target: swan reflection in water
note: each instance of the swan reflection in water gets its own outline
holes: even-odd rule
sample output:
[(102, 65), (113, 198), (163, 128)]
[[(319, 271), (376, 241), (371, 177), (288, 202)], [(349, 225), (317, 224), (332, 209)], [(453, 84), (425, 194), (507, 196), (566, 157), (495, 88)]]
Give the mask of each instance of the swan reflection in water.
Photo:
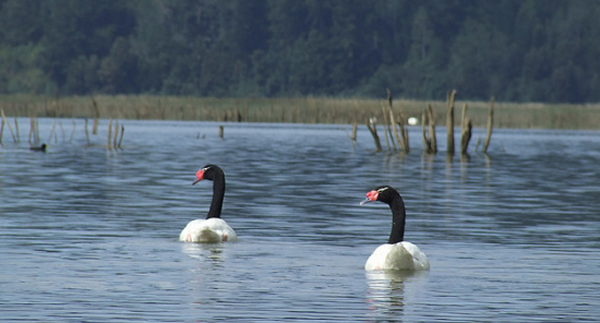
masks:
[(366, 301), (368, 304), (369, 314), (368, 321), (403, 322), (404, 306), (414, 293), (416, 289), (420, 289), (422, 284), (427, 281), (429, 271), (366, 271), (366, 278), (368, 286), (366, 292)]
[(223, 266), (224, 257), (223, 254), (224, 246), (221, 244), (181, 244), (182, 250), (188, 257), (200, 260), (203, 264), (209, 264), (216, 267)]

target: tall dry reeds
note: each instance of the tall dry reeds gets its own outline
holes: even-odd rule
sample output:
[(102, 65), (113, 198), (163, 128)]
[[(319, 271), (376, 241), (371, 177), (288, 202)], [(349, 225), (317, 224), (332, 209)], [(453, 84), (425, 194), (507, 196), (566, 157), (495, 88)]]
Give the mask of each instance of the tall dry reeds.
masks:
[[(285, 98), (225, 98), (219, 99), (211, 98), (159, 96), (144, 95), (118, 96), (99, 95), (94, 97), (96, 108), (89, 97), (62, 97), (59, 104), (52, 102), (44, 103), (46, 98), (42, 96), (8, 95), (0, 95), (0, 107), (8, 115), (22, 117), (33, 115), (41, 117), (104, 119), (152, 119), (222, 121), (224, 113), (230, 113), (229, 121), (241, 120), (245, 122), (263, 122), (328, 123), (351, 124), (381, 113), (381, 102), (377, 99), (309, 98)], [(508, 128), (596, 129), (600, 129), (600, 104), (555, 104), (494, 102), (494, 127)], [(456, 101), (456, 104), (468, 104), (470, 117), (474, 125), (485, 125), (489, 116), (489, 102)], [(402, 118), (396, 119), (396, 124), (412, 117), (420, 117), (424, 101), (394, 99), (394, 107), (401, 108)], [(430, 101), (434, 113), (438, 116), (448, 114), (448, 98), (444, 101)], [(311, 105), (316, 105), (318, 109), (314, 109)]]

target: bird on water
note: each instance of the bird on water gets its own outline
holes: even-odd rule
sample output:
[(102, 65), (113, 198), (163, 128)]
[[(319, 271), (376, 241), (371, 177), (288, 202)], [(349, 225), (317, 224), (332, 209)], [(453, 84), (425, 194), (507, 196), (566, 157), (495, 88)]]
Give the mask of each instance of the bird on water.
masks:
[(213, 194), (212, 199), (208, 213), (205, 219), (198, 219), (190, 221), (180, 234), (180, 241), (202, 243), (215, 243), (228, 241), (232, 242), (237, 240), (237, 235), (233, 229), (227, 224), (225, 220), (221, 219), (221, 213), (225, 191), (225, 175), (222, 169), (218, 165), (209, 164), (200, 169), (196, 174), (197, 180), (192, 183), (192, 185), (204, 180), (208, 180), (213, 181)]
[(406, 214), (404, 202), (400, 194), (393, 188), (389, 186), (381, 186), (365, 194), (368, 197), (359, 205), (377, 201), (388, 204), (392, 212), (392, 228), (388, 243), (382, 245), (377, 248), (368, 259), (365, 265), (365, 270), (369, 271), (378, 270), (404, 270), (408, 271), (429, 270), (430, 266), (427, 256), (415, 245), (407, 241), (403, 241), (404, 237), (405, 224)]
[(45, 143), (41, 145), (36, 147), (30, 147), (30, 150), (35, 151), (46, 152), (46, 148), (47, 146)]

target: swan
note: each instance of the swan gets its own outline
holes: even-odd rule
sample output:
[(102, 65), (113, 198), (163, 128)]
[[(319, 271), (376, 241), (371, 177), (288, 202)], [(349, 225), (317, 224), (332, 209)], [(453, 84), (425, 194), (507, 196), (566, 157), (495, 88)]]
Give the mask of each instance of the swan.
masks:
[(230, 242), (237, 241), (237, 234), (224, 220), (220, 218), (225, 190), (225, 176), (223, 170), (217, 165), (208, 164), (198, 171), (196, 175), (197, 180), (192, 183), (192, 186), (205, 179), (213, 181), (213, 195), (211, 204), (206, 219), (197, 219), (189, 222), (180, 234), (180, 241), (190, 242), (213, 243), (229, 241)]
[(409, 242), (403, 240), (406, 214), (403, 200), (400, 194), (393, 188), (389, 186), (381, 186), (365, 194), (367, 197), (360, 205), (376, 201), (380, 201), (389, 205), (393, 215), (392, 228), (388, 243), (382, 245), (377, 248), (368, 259), (365, 265), (365, 270), (369, 271), (378, 270), (405, 270), (409, 271), (429, 270), (430, 266), (427, 256), (415, 245)]

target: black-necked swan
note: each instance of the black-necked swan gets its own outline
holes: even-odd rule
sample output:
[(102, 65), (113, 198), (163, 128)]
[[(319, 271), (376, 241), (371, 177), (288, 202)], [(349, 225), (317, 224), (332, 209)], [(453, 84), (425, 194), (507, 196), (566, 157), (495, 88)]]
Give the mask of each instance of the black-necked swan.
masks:
[(225, 176), (223, 171), (219, 166), (208, 164), (198, 171), (196, 175), (197, 180), (192, 183), (192, 186), (205, 179), (213, 181), (213, 195), (211, 204), (206, 219), (200, 219), (192, 220), (182, 231), (180, 235), (180, 241), (190, 242), (213, 243), (228, 241), (232, 242), (237, 240), (237, 234), (224, 220), (220, 218), (225, 190)]
[(393, 215), (392, 228), (388, 243), (380, 246), (376, 249), (368, 259), (365, 265), (365, 270), (369, 271), (376, 270), (410, 270), (414, 271), (421, 270), (429, 270), (430, 266), (427, 256), (415, 245), (409, 242), (403, 240), (405, 225), (406, 212), (403, 200), (400, 194), (393, 188), (389, 186), (381, 186), (365, 194), (368, 198), (359, 204), (363, 205), (370, 202), (379, 201), (389, 205)]

